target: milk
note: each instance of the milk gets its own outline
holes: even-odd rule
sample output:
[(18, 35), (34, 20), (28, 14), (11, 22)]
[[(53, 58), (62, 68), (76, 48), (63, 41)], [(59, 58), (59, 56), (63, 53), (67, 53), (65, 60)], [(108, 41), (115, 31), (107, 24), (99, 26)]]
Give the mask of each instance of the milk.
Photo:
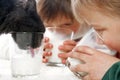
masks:
[(35, 54), (34, 57), (30, 54), (25, 54), (26, 52), (25, 50), (24, 53), (14, 55), (11, 60), (11, 65), (12, 75), (15, 77), (21, 76), (19, 77), (24, 76), (29, 76), (36, 75), (40, 73), (40, 69), (41, 59), (40, 54)]
[(53, 55), (49, 58), (49, 62), (56, 63), (61, 63), (61, 60), (58, 56), (59, 53), (63, 53), (57, 48), (62, 44), (63, 44), (64, 40), (59, 40), (53, 39), (49, 42), (53, 44), (53, 49), (51, 50), (52, 54)]
[(52, 56), (49, 57), (48, 64), (50, 63), (51, 65), (51, 63), (54, 64), (62, 64), (61, 60), (58, 56), (59, 53), (64, 53), (58, 49), (59, 46), (63, 44), (64, 41), (69, 39), (70, 40), (73, 36), (73, 31), (70, 30), (65, 28), (64, 28), (50, 27), (48, 28), (47, 28), (44, 36), (49, 38), (49, 44), (50, 42), (53, 46), (54, 47), (50, 50), (46, 50), (49, 52), (52, 52)]

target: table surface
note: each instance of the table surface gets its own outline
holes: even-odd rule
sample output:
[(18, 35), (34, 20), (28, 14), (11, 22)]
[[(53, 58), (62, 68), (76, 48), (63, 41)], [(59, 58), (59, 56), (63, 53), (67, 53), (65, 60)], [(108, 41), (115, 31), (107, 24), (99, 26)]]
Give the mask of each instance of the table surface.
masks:
[(54, 67), (46, 66), (45, 64), (41, 64), (40, 73), (37, 77), (30, 77), (24, 78), (26, 77), (22, 78), (13, 78), (11, 74), (11, 70), (10, 66), (11, 68), (10, 61), (11, 60), (8, 60), (0, 59), (0, 80), (80, 80), (82, 79), (78, 79), (67, 67)]

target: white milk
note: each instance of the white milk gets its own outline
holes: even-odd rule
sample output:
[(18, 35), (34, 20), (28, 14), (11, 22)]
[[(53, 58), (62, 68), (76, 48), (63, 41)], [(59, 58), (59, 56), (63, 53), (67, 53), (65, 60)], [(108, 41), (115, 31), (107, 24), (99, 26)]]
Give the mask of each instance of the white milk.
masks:
[(52, 51), (52, 55), (49, 59), (49, 62), (56, 63), (61, 63), (61, 60), (58, 56), (59, 53), (63, 53), (57, 48), (62, 44), (63, 44), (64, 40), (54, 39), (53, 39), (49, 42), (53, 44), (53, 49), (50, 51)]
[(59, 53), (64, 53), (60, 51), (59, 51), (58, 47), (62, 44), (63, 44), (64, 41), (68, 39), (71, 39), (73, 35), (73, 33), (70, 29), (70, 31), (65, 29), (59, 28), (47, 28), (45, 33), (45, 37), (48, 37), (50, 39), (49, 43), (53, 44), (53, 46), (52, 50), (47, 50), (52, 52), (52, 56), (50, 56), (48, 61), (50, 61), (47, 63), (59, 64), (60, 63), (61, 65), (61, 60), (58, 56)]
[(22, 54), (17, 54), (12, 57), (11, 64), (12, 72), (13, 76), (17, 77), (18, 76), (30, 76), (35, 75), (40, 73), (40, 70), (41, 58), (39, 54), (37, 54), (33, 57), (32, 58), (31, 54), (20, 53)]

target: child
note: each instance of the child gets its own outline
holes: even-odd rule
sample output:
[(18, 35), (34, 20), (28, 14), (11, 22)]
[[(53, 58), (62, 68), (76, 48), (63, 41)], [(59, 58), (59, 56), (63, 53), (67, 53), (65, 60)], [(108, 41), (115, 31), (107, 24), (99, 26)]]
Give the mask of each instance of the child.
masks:
[[(97, 40), (101, 43), (104, 44), (105, 44), (110, 48), (119, 52), (120, 52), (120, 36), (119, 38), (120, 30), (120, 0), (71, 0), (72, 2), (73, 10), (75, 15), (78, 20), (82, 17), (86, 22), (94, 28), (101, 38)], [(120, 59), (116, 58), (112, 56), (107, 55), (102, 52), (96, 50), (85, 46), (80, 46), (75, 49), (75, 52), (67, 53), (69, 54), (63, 55), (63, 56), (75, 58), (81, 60), (85, 62), (84, 64), (80, 64), (70, 68), (72, 69), (70, 70), (75, 71), (86, 72), (89, 74), (83, 77), (84, 80), (120, 80)]]
[[(75, 19), (73, 13), (72, 14), (71, 1), (69, 0), (40, 0), (38, 3), (38, 7), (37, 7), (39, 15), (40, 15), (42, 20), (43, 20), (45, 26), (48, 27), (54, 27), (67, 28), (73, 30), (75, 34), (73, 39), (76, 40), (74, 41), (73, 41), (69, 40), (65, 41), (64, 44), (65, 46), (64, 47), (62, 46), (61, 45), (60, 50), (67, 52), (71, 51), (76, 44), (76, 42), (75, 41), (78, 41), (82, 38), (80, 37), (84, 37), (82, 36), (91, 28), (85, 23), (83, 24), (82, 22), (80, 23)], [(46, 42), (48, 42), (48, 38), (45, 39), (46, 44), (46, 48), (52, 48), (52, 45), (48, 43)], [(44, 55), (46, 56), (46, 54), (49, 56), (51, 56), (51, 53), (50, 52), (47, 54), (46, 51)], [(46, 57), (44, 60), (43, 58), (43, 62), (47, 62), (47, 61)], [(68, 46), (69, 44), (69, 48)]]
[[(73, 30), (75, 33), (74, 39), (77, 39), (82, 37), (87, 30), (88, 32), (89, 26), (88, 28), (87, 24), (82, 25), (82, 22), (81, 24), (75, 19), (71, 9), (71, 1), (69, 0), (40, 0), (38, 4), (38, 12), (41, 17), (41, 18), (43, 21), (45, 26), (48, 27), (54, 27), (67, 28)], [(85, 27), (82, 27), (83, 26)]]

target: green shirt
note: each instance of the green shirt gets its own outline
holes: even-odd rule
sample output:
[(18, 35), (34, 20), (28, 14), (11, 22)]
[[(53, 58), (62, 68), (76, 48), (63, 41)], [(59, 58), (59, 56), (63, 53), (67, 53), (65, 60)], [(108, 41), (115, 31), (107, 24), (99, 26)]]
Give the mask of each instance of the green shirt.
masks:
[(120, 62), (116, 62), (118, 63), (113, 64), (111, 68), (107, 71), (102, 80), (120, 80)]

